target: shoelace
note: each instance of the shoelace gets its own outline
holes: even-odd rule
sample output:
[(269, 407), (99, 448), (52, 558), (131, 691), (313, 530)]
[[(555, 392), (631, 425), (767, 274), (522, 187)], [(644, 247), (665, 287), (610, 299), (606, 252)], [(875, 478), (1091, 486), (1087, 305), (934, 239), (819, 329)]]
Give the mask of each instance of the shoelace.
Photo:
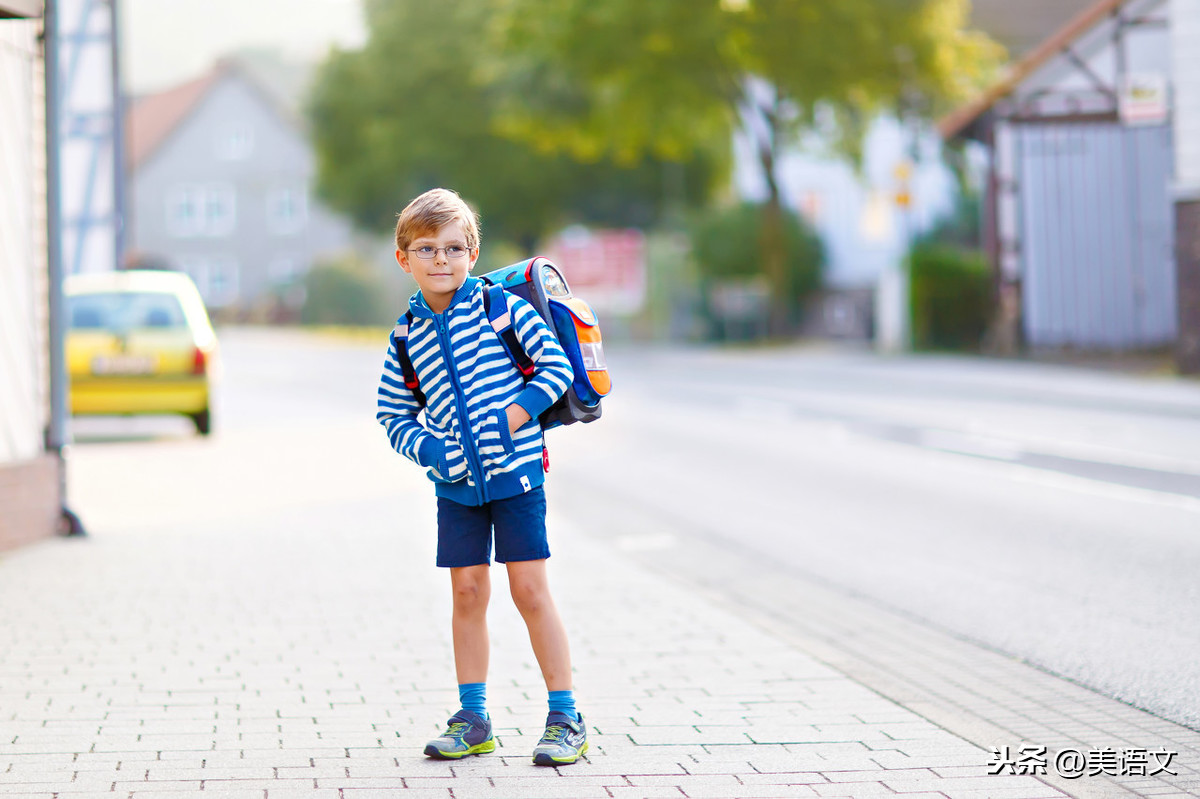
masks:
[(542, 737), (541, 742), (548, 743), (560, 743), (567, 733), (567, 727), (564, 725), (554, 725), (547, 727)]
[(451, 724), (444, 735), (444, 737), (455, 737), (465, 733), (469, 726), (466, 722), (456, 722)]

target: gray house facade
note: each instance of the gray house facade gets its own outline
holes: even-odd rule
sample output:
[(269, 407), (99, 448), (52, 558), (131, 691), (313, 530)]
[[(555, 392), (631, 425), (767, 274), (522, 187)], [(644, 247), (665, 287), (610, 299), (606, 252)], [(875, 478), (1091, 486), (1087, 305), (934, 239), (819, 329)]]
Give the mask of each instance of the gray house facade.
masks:
[(281, 96), (248, 63), (225, 58), (206, 76), (167, 91), (136, 100), (127, 116), (128, 222), (128, 261), (164, 265), (191, 275), (211, 310), (242, 314), (270, 303), (272, 297), (323, 259), (336, 257), (352, 249), (351, 224), (323, 207), (312, 195), (316, 163), (296, 108), (297, 98)]

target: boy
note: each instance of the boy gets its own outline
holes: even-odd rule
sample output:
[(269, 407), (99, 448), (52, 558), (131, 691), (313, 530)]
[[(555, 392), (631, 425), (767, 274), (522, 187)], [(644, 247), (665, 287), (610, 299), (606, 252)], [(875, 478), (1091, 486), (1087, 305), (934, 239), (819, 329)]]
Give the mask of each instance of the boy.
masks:
[[(453, 598), (452, 626), (454, 655), (461, 707), (450, 719), (445, 733), (425, 746), (426, 756), (455, 759), (496, 749), (485, 699), (489, 649), (486, 612), (490, 594), (489, 566), (494, 528), (496, 560), (506, 565), (513, 600), (524, 621), (550, 696), (545, 732), (532, 755), (537, 765), (574, 764), (588, 749), (586, 726), (575, 708), (568, 641), (548, 586), (542, 431), (538, 419), (568, 388), (574, 374), (562, 348), (530, 303), (505, 292), (509, 320), (536, 367), (527, 382), (513, 363), (485, 311), (483, 281), (468, 275), (480, 254), (477, 216), (455, 192), (436, 188), (416, 198), (401, 212), (395, 229), (396, 261), (415, 279), (419, 290), (409, 301), (410, 313), (393, 330), (378, 394), (378, 417), (395, 449), (424, 468), (435, 485), (438, 507), (437, 566), (449, 568)], [(415, 371), (416, 386), (406, 385), (396, 343), (404, 346)], [(424, 426), (417, 419), (423, 404)]]

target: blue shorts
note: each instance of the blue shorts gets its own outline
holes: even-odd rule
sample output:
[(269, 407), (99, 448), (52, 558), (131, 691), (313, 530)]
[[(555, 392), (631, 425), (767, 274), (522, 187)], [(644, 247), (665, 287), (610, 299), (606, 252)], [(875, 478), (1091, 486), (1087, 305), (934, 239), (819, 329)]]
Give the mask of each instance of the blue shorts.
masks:
[(463, 567), (490, 563), (494, 528), (496, 562), (502, 563), (545, 559), (550, 556), (545, 522), (546, 506), (544, 487), (540, 487), (511, 498), (493, 501), (480, 506), (467, 506), (442, 497), (438, 498), (438, 532), (437, 567)]

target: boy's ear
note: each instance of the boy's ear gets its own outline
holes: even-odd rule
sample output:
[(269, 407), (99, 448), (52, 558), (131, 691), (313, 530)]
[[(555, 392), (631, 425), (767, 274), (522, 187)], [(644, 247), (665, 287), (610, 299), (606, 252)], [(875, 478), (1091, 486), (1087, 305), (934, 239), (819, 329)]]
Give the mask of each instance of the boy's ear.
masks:
[(396, 249), (395, 254), (396, 261), (403, 270), (404, 271), (411, 274), (411, 268), (408, 262), (407, 254), (404, 250)]

